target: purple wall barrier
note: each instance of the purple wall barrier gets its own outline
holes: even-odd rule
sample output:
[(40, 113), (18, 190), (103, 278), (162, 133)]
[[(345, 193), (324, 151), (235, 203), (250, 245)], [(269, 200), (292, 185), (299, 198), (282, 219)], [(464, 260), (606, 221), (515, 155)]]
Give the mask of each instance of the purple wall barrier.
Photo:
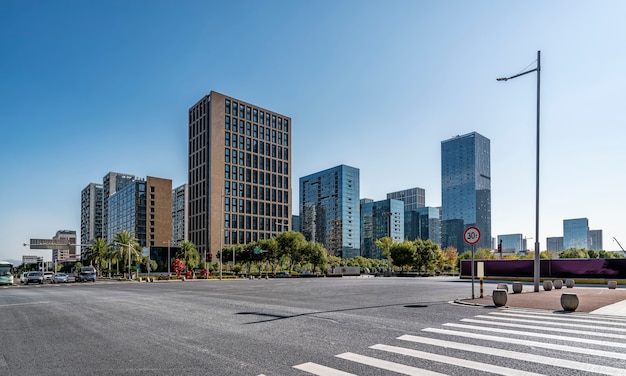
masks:
[[(556, 259), (554, 260), (540, 259), (540, 278), (595, 278), (626, 279), (626, 259)], [(475, 260), (475, 262), (483, 262), (485, 277), (534, 277), (534, 260)], [(461, 277), (471, 278), (471, 260), (461, 260)]]

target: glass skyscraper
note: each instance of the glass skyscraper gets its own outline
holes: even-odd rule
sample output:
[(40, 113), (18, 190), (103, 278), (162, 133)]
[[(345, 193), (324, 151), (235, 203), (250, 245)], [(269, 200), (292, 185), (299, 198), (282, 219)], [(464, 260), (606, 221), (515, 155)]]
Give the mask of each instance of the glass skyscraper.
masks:
[(442, 249), (452, 246), (456, 248), (459, 254), (466, 250), (471, 250), (471, 247), (464, 242), (463, 233), (468, 226), (477, 226), (481, 233), (481, 239), (476, 245), (476, 249), (481, 248), (491, 249), (491, 204), (490, 181), (490, 140), (475, 132), (442, 141), (441, 146), (442, 170)]
[(589, 233), (588, 218), (578, 218), (576, 219), (571, 219), (563, 220), (563, 246), (565, 250), (570, 249), (590, 249), (589, 244)]
[(341, 165), (300, 178), (299, 182), (300, 194), (300, 209), (301, 231), (308, 241), (315, 241), (324, 245), (330, 255), (346, 258), (351, 258), (360, 255), (360, 210), (359, 199), (360, 191), (359, 169), (345, 165)]
[(405, 238), (411, 241), (418, 239), (425, 240), (430, 240), (437, 245), (441, 245), (441, 208), (433, 207), (421, 207), (405, 212), (404, 216), (405, 228)]
[(361, 201), (361, 256), (368, 258), (379, 259), (385, 258), (382, 254), (382, 250), (375, 245), (376, 240), (385, 237), (389, 237), (398, 242), (403, 241), (405, 233), (404, 230), (404, 202), (396, 199), (388, 199), (380, 201)]

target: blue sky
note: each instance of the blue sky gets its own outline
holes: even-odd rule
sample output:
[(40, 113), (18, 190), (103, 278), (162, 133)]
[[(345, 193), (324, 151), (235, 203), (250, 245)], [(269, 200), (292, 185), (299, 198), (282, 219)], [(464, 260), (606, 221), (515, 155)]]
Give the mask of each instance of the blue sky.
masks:
[(440, 206), (440, 141), (475, 130), (491, 140), (492, 235), (518, 233), (534, 238), (535, 194), (536, 74), (531, 74), (503, 83), (494, 79), (532, 69), (538, 50), (542, 50), (541, 115), (540, 242), (544, 250), (546, 236), (562, 236), (562, 219), (588, 217), (591, 229), (604, 229), (604, 249), (617, 250), (613, 237), (626, 244), (624, 221), (626, 85), (626, 2), (620, 1), (344, 1), (53, 1), (5, 0), (0, 2), (0, 124), (4, 133), (0, 140), (0, 236), (0, 259), (21, 259), (22, 254), (39, 254), (50, 260), (50, 251), (30, 251), (21, 245), (31, 238), (50, 238), (60, 229), (80, 230), (80, 191), (91, 182), (100, 182), (108, 171), (171, 178), (175, 187), (187, 180), (187, 109), (211, 89), (289, 116), (293, 119), (293, 198), (298, 198), (297, 178), (343, 163), (360, 169), (362, 198), (385, 199), (385, 193), (418, 186), (426, 190), (426, 205)]

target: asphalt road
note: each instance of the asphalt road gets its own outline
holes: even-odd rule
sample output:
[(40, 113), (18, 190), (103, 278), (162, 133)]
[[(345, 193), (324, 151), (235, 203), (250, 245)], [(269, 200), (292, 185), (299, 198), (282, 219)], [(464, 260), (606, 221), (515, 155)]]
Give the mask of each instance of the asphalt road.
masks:
[[(432, 328), (439, 330), (449, 323), (460, 323), (463, 319), (487, 314), (494, 309), (452, 304), (454, 299), (471, 295), (471, 283), (453, 278), (320, 278), (315, 279), (225, 280), (149, 283), (106, 282), (0, 288), (0, 375), (302, 375), (309, 375), (294, 366), (308, 367), (318, 364), (360, 375), (385, 375), (397, 373), (364, 364), (368, 356), (380, 353), (373, 345), (384, 347), (386, 361), (409, 364), (452, 375), (483, 375), (481, 367), (470, 363), (463, 368), (454, 362), (470, 362), (471, 358), (489, 364), (512, 365), (540, 374), (588, 375), (588, 373), (557, 368), (547, 373), (545, 366), (511, 361), (493, 354), (512, 348), (519, 353), (526, 352), (508, 341), (495, 345), (493, 352), (480, 349), (468, 354), (447, 345), (435, 350), (439, 356), (455, 358), (452, 364), (431, 361), (432, 355), (412, 361), (401, 355), (390, 352), (400, 336), (422, 334), (422, 330)], [(577, 360), (579, 355), (564, 355), (563, 351), (537, 350), (534, 343), (533, 352)], [(600, 364), (617, 364), (626, 371), (626, 360), (600, 359)], [(434, 345), (409, 343), (413, 350), (431, 349)], [(461, 346), (478, 341), (471, 338), (460, 340)]]

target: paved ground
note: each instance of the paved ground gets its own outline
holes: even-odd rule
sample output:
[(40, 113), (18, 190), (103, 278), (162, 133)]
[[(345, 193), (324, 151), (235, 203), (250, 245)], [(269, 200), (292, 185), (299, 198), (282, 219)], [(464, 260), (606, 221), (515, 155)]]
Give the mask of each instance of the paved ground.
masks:
[[(626, 288), (609, 289), (605, 286), (601, 287), (579, 287), (556, 289), (549, 291), (544, 291), (542, 285), (539, 292), (534, 292), (533, 285), (524, 285), (522, 293), (512, 294), (512, 285), (508, 284), (509, 290), (506, 307), (541, 309), (555, 311), (563, 311), (560, 301), (562, 293), (576, 293), (579, 299), (579, 305), (575, 312), (582, 312), (622, 316), (626, 316)], [(491, 295), (484, 295), (484, 297), (475, 299), (467, 298), (458, 300), (466, 304), (473, 304), (489, 306), (494, 306), (493, 300)]]

